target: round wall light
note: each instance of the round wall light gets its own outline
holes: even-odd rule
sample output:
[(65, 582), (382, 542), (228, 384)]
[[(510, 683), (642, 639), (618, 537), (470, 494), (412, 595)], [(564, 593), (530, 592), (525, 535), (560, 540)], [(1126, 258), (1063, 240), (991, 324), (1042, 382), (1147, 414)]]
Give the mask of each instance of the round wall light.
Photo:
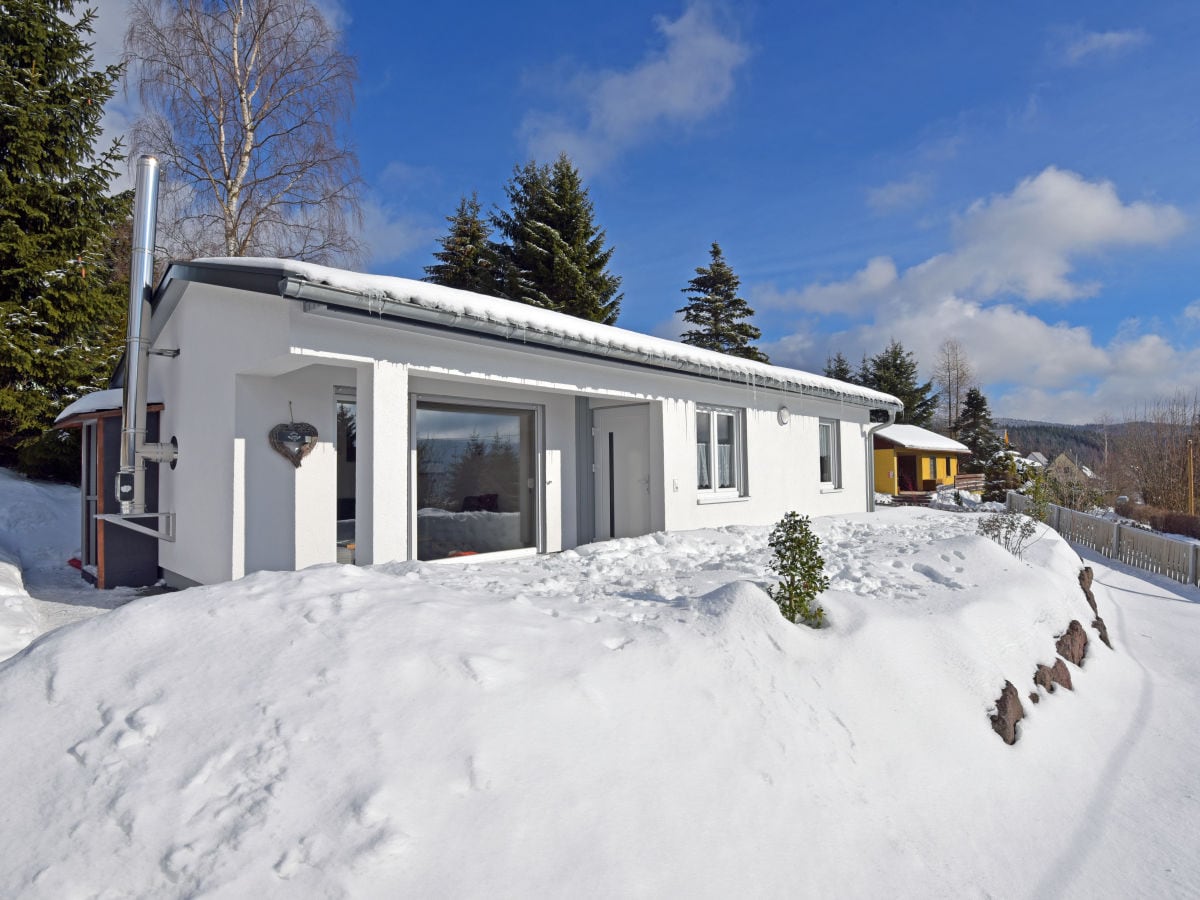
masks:
[(780, 425), (787, 425), (790, 420), (790, 412), (787, 406), (780, 406), (777, 413), (778, 421)]

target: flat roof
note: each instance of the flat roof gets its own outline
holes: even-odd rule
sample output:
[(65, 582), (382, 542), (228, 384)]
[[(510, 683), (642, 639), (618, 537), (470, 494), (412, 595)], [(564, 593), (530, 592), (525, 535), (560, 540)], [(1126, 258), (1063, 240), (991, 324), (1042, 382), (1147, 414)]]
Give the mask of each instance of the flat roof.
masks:
[(248, 258), (215, 258), (172, 263), (156, 293), (156, 299), (166, 295), (171, 282), (192, 281), (262, 292), (383, 317), (406, 319), (531, 345), (548, 347), (582, 355), (613, 359), (671, 371), (705, 376), (832, 399), (863, 407), (900, 411), (904, 404), (892, 395), (807, 372), (749, 360), (520, 303), (405, 278), (358, 273), (294, 260)]

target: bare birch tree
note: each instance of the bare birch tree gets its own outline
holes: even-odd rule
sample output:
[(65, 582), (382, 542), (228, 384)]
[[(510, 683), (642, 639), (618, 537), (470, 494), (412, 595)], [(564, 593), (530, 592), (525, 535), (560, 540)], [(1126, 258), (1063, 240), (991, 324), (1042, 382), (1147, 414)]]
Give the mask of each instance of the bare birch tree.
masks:
[(976, 386), (974, 372), (967, 358), (966, 353), (960, 342), (954, 339), (948, 339), (941, 344), (937, 361), (934, 368), (934, 381), (939, 391), (940, 401), (940, 411), (944, 419), (946, 432), (951, 435), (955, 434), (958, 420), (962, 410), (962, 404), (968, 391)]
[(353, 261), (361, 254), (357, 231), (361, 221), (357, 156), (339, 133), (352, 105), (356, 65), (341, 48), (340, 35), (309, 0), (132, 0), (125, 49), (131, 75), (146, 111), (133, 128), (134, 151), (159, 156), (164, 168), (160, 238), (176, 255), (280, 256), (319, 262)]

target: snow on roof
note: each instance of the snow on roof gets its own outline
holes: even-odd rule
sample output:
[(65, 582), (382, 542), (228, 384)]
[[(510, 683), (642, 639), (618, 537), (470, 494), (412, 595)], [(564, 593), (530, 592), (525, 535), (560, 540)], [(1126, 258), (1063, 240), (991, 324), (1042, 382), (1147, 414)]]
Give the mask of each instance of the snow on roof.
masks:
[(538, 337), (554, 339), (582, 352), (617, 351), (645, 356), (646, 362), (715, 371), (738, 379), (774, 381), (803, 393), (831, 394), (861, 405), (879, 405), (901, 410), (903, 404), (892, 395), (807, 372), (748, 360), (520, 303), (410, 279), (352, 272), (299, 261), (270, 258), (212, 258), (193, 261), (206, 265), (277, 272), (281, 277), (289, 276), (375, 300), (388, 301), (456, 316), (458, 327), (480, 331), (483, 324), (511, 329), (513, 336), (535, 343)]
[(906, 424), (891, 424), (876, 431), (877, 436), (885, 438), (906, 449), (915, 449), (965, 453), (971, 452), (967, 446), (954, 440), (918, 426)]
[[(55, 419), (56, 424), (74, 416), (95, 412), (119, 409), (123, 409), (123, 388), (114, 388), (92, 392), (81, 397), (66, 407)], [(163, 403), (161, 395), (152, 387), (149, 392), (148, 403)]]

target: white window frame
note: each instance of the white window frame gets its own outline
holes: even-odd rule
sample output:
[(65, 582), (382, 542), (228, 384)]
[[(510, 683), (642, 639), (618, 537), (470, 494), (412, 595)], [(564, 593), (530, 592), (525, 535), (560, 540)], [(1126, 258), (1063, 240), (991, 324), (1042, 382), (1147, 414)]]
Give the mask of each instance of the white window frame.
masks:
[[(700, 487), (698, 473), (695, 481), (698, 503), (723, 502), (743, 499), (748, 496), (746, 473), (745, 420), (744, 411), (734, 408), (697, 404), (693, 421), (693, 436), (697, 433), (700, 426), (699, 417), (703, 414), (709, 414), (708, 464), (712, 486), (706, 488)], [(733, 486), (724, 488), (717, 486), (715, 475), (717, 468), (716, 450), (717, 446), (718, 420), (722, 416), (731, 418), (733, 427)], [(698, 464), (699, 442), (697, 438), (695, 459)]]
[[(840, 489), (842, 485), (842, 465), (840, 443), (840, 420), (821, 418), (818, 425), (818, 472), (821, 486), (826, 489)], [(830, 479), (825, 479), (821, 470), (821, 435), (824, 433), (828, 434), (826, 440), (829, 449), (830, 463)]]

